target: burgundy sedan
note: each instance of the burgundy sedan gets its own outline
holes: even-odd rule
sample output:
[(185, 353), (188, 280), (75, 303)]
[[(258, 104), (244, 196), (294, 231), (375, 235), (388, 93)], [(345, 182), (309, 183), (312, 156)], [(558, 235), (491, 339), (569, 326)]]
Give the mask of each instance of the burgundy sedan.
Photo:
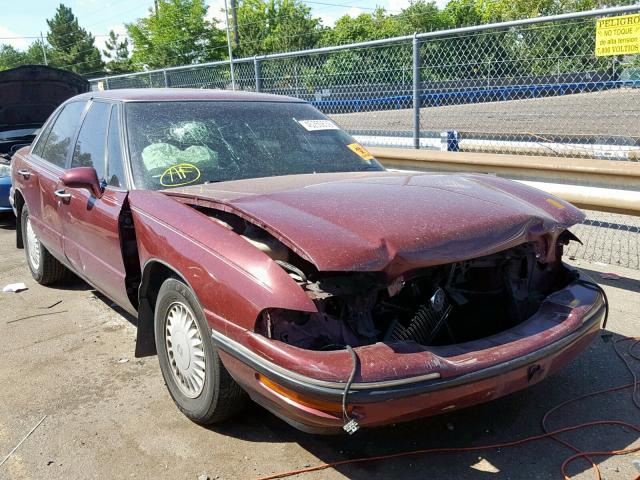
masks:
[(389, 172), (369, 152), (309, 104), (294, 98), (222, 91), (145, 89), (92, 92), (69, 99), (50, 117), (32, 146), (21, 149), (12, 161), (12, 203), (18, 219), (17, 245), (24, 248), (32, 275), (42, 285), (62, 280), (70, 270), (138, 318), (136, 355), (157, 354), (166, 385), (177, 406), (193, 421), (206, 424), (224, 420), (238, 412), (249, 397), (292, 425), (310, 432), (348, 431), (403, 421), (482, 403), (535, 384), (584, 350), (598, 332), (607, 307), (601, 289), (562, 262), (563, 246), (575, 238), (567, 229), (583, 219), (583, 213), (561, 199), (514, 182), (487, 175)]

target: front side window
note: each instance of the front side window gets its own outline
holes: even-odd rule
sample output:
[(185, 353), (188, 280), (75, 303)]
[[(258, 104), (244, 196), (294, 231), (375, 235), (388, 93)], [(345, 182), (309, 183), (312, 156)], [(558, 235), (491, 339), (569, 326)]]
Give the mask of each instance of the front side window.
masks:
[(94, 167), (97, 173), (98, 179), (103, 179), (105, 175), (105, 158), (106, 134), (111, 106), (111, 104), (100, 102), (94, 102), (87, 113), (82, 124), (74, 150), (71, 167), (79, 167), (81, 166)]
[(155, 189), (202, 183), (284, 175), (375, 170), (384, 169), (363, 147), (312, 106), (304, 103), (204, 101), (178, 102), (130, 102), (125, 106), (129, 151), (134, 179), (137, 188)]
[(82, 111), (84, 110), (85, 102), (73, 102), (66, 105), (60, 113), (54, 123), (48, 135), (40, 156), (49, 162), (57, 166), (64, 168), (67, 157), (71, 148), (71, 143), (80, 119)]

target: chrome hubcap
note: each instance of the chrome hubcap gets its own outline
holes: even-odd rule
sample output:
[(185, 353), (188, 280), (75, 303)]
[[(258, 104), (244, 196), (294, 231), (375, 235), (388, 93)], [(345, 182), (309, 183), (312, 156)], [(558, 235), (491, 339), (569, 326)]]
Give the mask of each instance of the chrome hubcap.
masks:
[(39, 269), (40, 259), (41, 254), (40, 249), (40, 243), (34, 231), (29, 217), (27, 217), (26, 230), (27, 235), (28, 253), (28, 259), (33, 270), (36, 271)]
[(180, 302), (176, 302), (170, 305), (165, 318), (165, 340), (170, 368), (175, 382), (183, 393), (190, 398), (196, 398), (201, 394), (204, 387), (205, 375), (205, 355), (203, 341), (193, 314), (187, 306)]

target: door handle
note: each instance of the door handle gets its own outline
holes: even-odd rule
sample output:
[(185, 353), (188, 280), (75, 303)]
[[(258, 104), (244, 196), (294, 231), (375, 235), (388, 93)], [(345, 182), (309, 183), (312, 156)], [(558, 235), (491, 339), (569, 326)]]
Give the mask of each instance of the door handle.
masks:
[(31, 173), (29, 170), (25, 169), (19, 169), (17, 173), (23, 176), (24, 179), (29, 179), (31, 175)]
[(59, 198), (66, 202), (67, 202), (71, 199), (71, 195), (70, 193), (66, 193), (64, 189), (60, 189), (55, 191), (54, 190), (54, 195)]

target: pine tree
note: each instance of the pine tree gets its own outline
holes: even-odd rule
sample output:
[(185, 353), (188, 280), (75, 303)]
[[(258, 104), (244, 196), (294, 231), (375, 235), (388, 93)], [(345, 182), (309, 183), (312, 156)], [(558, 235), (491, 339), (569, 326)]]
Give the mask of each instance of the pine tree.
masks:
[(60, 3), (52, 20), (46, 19), (49, 29), (47, 39), (52, 48), (51, 53), (50, 65), (80, 73), (93, 73), (102, 71), (104, 65), (99, 50), (95, 47), (93, 35), (79, 26), (78, 21), (71, 9)]
[(19, 51), (12, 46), (7, 44), (2, 44), (0, 47), (0, 71), (17, 67), (26, 63), (25, 56), (23, 52)]
[(104, 57), (108, 59), (105, 66), (107, 71), (110, 73), (122, 73), (129, 72), (133, 69), (132, 62), (129, 56), (129, 46), (128, 39), (125, 37), (123, 41), (119, 41), (119, 35), (112, 30), (110, 30), (108, 38), (105, 43), (105, 48), (102, 52)]
[(204, 0), (158, 0), (156, 11), (150, 10), (148, 16), (138, 19), (135, 23), (125, 25), (133, 45), (133, 53), (132, 58), (135, 63), (153, 68), (199, 63), (206, 61), (220, 59), (224, 56), (226, 42), (224, 32), (218, 28), (216, 20), (207, 20), (207, 13), (208, 7)]

